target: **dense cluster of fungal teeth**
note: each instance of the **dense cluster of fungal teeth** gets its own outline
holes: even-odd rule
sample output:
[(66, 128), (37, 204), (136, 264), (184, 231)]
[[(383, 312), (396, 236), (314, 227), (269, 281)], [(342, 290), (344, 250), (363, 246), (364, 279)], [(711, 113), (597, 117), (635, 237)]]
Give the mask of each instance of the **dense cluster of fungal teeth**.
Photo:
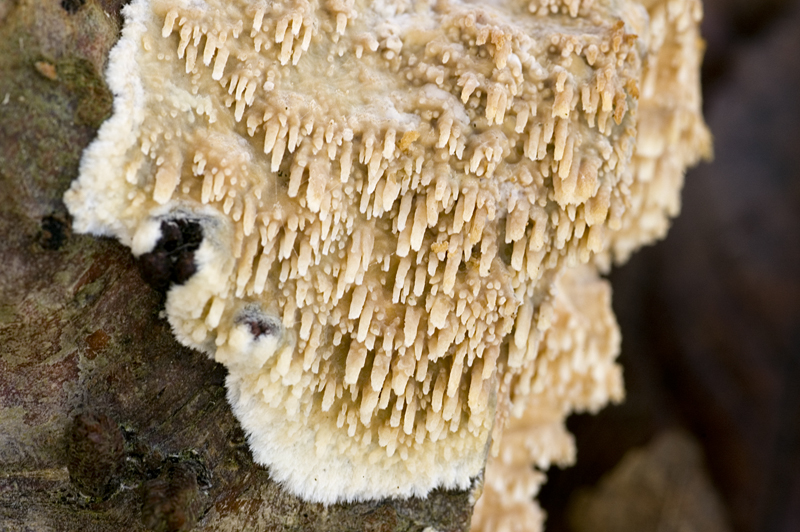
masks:
[[(167, 314), (180, 341), (206, 351), (229, 368), (230, 401), (248, 433), (255, 457), (299, 495), (322, 502), (424, 493), (438, 485), (465, 487), (482, 467), (498, 404), (511, 398), (512, 378), (536, 361), (539, 342), (553, 315), (551, 286), (565, 267), (591, 261), (621, 226), (633, 177), (629, 167), (637, 132), (635, 115), (643, 49), (636, 39), (638, 18), (624, 19), (616, 2), (564, 1), (505, 2), (503, 9), (448, 1), (429, 3), (284, 0), (275, 2), (133, 0), (120, 45), (112, 52), (109, 82), (116, 95), (115, 113), (83, 160), (81, 177), (65, 197), (79, 230), (113, 233), (138, 254), (152, 253), (168, 221), (186, 218), (202, 225), (203, 242), (193, 253), (197, 273), (168, 293)], [(571, 18), (593, 9), (590, 24)]]

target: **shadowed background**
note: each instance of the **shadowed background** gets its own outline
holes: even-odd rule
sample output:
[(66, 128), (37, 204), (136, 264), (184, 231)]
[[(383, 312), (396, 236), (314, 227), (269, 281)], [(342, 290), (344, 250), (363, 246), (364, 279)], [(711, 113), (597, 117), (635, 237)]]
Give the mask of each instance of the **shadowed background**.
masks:
[(574, 415), (567, 424), (577, 439), (578, 461), (575, 467), (561, 471), (553, 469), (539, 499), (548, 513), (548, 531), (565, 531), (582, 518), (574, 494), (607, 474), (630, 449), (641, 447), (668, 429), (683, 428), (700, 444), (709, 476), (720, 497), (731, 529), (738, 532), (800, 532), (800, 98), (800, 2), (789, 0), (706, 0), (703, 33), (708, 45), (703, 71), (705, 115), (714, 136), (715, 159), (690, 171), (686, 178), (682, 212), (664, 242), (637, 252), (628, 264), (610, 273), (614, 288), (613, 303), (622, 331), (622, 355), (627, 394), (626, 403), (606, 408), (598, 416)]

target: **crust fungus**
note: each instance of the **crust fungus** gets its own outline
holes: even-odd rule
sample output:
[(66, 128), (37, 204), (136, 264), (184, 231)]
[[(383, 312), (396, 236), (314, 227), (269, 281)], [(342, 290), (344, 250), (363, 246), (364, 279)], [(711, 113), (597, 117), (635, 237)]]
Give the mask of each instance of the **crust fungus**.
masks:
[[(592, 264), (603, 265), (660, 234), (673, 211), (683, 170), (708, 144), (697, 95), (697, 1), (569, 0), (504, 1), (481, 5), (456, 0), (355, 2), (351, 0), (133, 0), (126, 8), (122, 37), (111, 53), (107, 77), (115, 97), (114, 112), (83, 156), (79, 177), (65, 196), (77, 231), (116, 236), (138, 257), (156, 257), (158, 279), (173, 281), (165, 302), (168, 319), (179, 341), (209, 354), (228, 368), (228, 399), (247, 433), (253, 456), (293, 493), (319, 503), (427, 494), (433, 487), (466, 488), (484, 467), (492, 434), (506, 423), (528, 423), (522, 412), (557, 423), (572, 408), (593, 408), (622, 392), (619, 371), (613, 364), (617, 338), (603, 282), (593, 278)], [(569, 440), (556, 430), (554, 443), (540, 437), (542, 449)], [(200, 227), (187, 236), (175, 235), (175, 228)], [(573, 306), (559, 307), (559, 286)], [(566, 381), (542, 370), (550, 363)], [(585, 273), (563, 273), (584, 262)]]
[[(614, 362), (619, 351), (619, 333), (610, 304), (610, 286), (587, 266), (565, 269), (552, 294), (553, 321), (543, 332), (536, 356), (529, 359), (524, 369), (506, 377), (509, 392), (501, 395), (509, 402), (499, 406), (492, 451), (486, 467), (483, 494), (476, 504), (472, 525), (474, 531), (534, 532), (542, 529), (545, 516), (533, 499), (546, 478), (543, 472), (553, 464), (568, 465), (575, 461), (574, 441), (564, 425), (565, 417), (575, 411), (595, 412), (610, 401), (617, 402), (623, 399), (621, 368)], [(643, 48), (637, 115), (637, 140), (628, 166), (625, 201), (607, 221), (609, 231), (602, 249), (589, 261), (604, 272), (612, 261), (624, 262), (636, 248), (662, 237), (680, 207), (680, 193), (686, 168), (711, 153), (711, 140), (701, 115), (699, 72), (703, 46), (698, 32), (703, 10), (699, 0), (655, 0), (643, 2), (647, 15), (638, 38)]]
[(508, 416), (501, 434), (495, 434), (495, 447), (486, 467), (483, 494), (476, 505), (472, 523), (472, 530), (499, 531), (518, 531), (541, 530), (545, 515), (533, 500), (545, 478), (544, 472), (552, 464), (563, 466), (573, 463), (575, 458), (575, 445), (564, 424), (567, 415), (575, 411), (597, 411), (610, 401), (618, 402), (624, 397), (621, 369), (615, 362), (621, 339), (611, 305), (610, 283), (599, 278), (592, 267), (580, 266), (565, 271), (554, 287), (552, 325), (543, 333), (537, 352), (524, 369), (510, 380), (508, 403), (501, 410)]

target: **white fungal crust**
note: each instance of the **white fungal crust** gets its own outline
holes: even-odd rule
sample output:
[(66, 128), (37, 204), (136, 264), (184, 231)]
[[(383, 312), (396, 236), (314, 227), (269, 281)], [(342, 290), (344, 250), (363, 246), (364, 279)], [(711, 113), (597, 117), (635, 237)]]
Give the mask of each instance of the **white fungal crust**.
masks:
[(680, 211), (680, 195), (686, 169), (711, 156), (711, 135), (703, 120), (700, 84), (700, 69), (704, 44), (699, 31), (702, 14), (702, 0), (659, 0), (646, 2), (648, 18), (640, 40), (648, 47), (644, 58), (638, 110), (638, 135), (631, 165), (631, 177), (627, 204), (609, 217), (609, 240), (595, 259), (601, 269), (608, 269), (610, 262), (623, 263), (640, 247), (665, 236), (671, 221)]
[(551, 284), (566, 266), (602, 259), (623, 219), (637, 180), (631, 161), (637, 134), (636, 111), (644, 56), (657, 45), (636, 40), (649, 21), (645, 8), (630, 0), (509, 0), (481, 6), (450, 0), (431, 2), (327, 0), (133, 0), (125, 9), (125, 28), (109, 62), (108, 82), (115, 95), (114, 112), (83, 157), (79, 178), (64, 197), (78, 231), (115, 235), (138, 255), (154, 249), (164, 220), (190, 217), (202, 226), (203, 240), (194, 257), (198, 273), (168, 292), (167, 316), (179, 341), (210, 354), (228, 367), (229, 400), (248, 435), (255, 459), (295, 493), (308, 500), (324, 502), (425, 494), (436, 486), (464, 488), (482, 469), (496, 415), (502, 423), (518, 376), (533, 367), (540, 336), (552, 323)]
[(611, 306), (611, 292), (609, 283), (599, 278), (593, 268), (586, 265), (568, 269), (554, 285), (552, 325), (543, 333), (535, 358), (528, 362), (522, 371), (509, 379), (508, 403), (499, 409), (505, 413), (486, 468), (483, 494), (476, 504), (472, 524), (472, 531), (536, 531), (542, 529), (543, 513), (533, 499), (546, 478), (543, 473), (553, 464), (564, 466), (575, 462), (574, 440), (565, 427), (565, 418), (569, 413), (586, 411), (595, 412), (610, 401), (619, 402), (623, 397), (622, 372), (615, 360), (619, 351), (620, 334)]
[[(587, 268), (567, 269), (556, 284), (552, 301), (552, 321), (541, 337), (536, 358), (518, 373), (504, 378), (492, 452), (486, 467), (483, 495), (476, 504), (471, 530), (477, 532), (502, 530), (510, 532), (538, 532), (543, 529), (544, 513), (534, 499), (546, 478), (543, 472), (552, 464), (569, 465), (575, 461), (574, 442), (564, 423), (570, 412), (597, 411), (610, 401), (619, 402), (623, 396), (621, 369), (614, 361), (619, 351), (620, 336), (610, 305), (610, 287)], [(643, 63), (641, 92), (638, 109), (638, 136), (629, 171), (621, 186), (630, 188), (624, 204), (612, 203), (601, 249), (592, 262), (606, 270), (612, 260), (623, 263), (635, 249), (664, 235), (680, 206), (679, 196), (686, 168), (710, 153), (710, 136), (701, 116), (699, 73), (703, 45), (698, 33), (702, 12), (700, 0), (658, 0), (647, 3), (647, 16), (636, 29), (648, 50)]]

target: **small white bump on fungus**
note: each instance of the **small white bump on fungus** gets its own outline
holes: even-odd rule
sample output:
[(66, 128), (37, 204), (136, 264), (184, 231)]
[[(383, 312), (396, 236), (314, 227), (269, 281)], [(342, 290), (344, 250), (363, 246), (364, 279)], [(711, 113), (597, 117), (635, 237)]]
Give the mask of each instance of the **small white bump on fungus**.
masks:
[[(492, 433), (521, 417), (516, 407), (528, 393), (563, 417), (570, 408), (595, 406), (563, 399), (587, 386), (569, 377), (595, 373), (608, 365), (608, 356), (568, 354), (568, 335), (591, 328), (559, 306), (559, 290), (566, 292), (589, 274), (562, 273), (575, 264), (607, 264), (611, 247), (617, 255), (660, 232), (636, 233), (640, 219), (673, 215), (671, 202), (633, 197), (632, 193), (676, 184), (654, 176), (680, 174), (702, 146), (689, 141), (707, 138), (696, 98), (664, 100), (656, 77), (647, 115), (669, 119), (678, 107), (682, 118), (669, 122), (680, 146), (650, 141), (647, 153), (633, 155), (637, 134), (640, 89), (658, 56), (689, 41), (655, 38), (673, 25), (696, 36), (696, 17), (674, 22), (673, 3), (696, 5), (691, 1), (649, 2), (651, 13), (634, 0), (514, 0), (482, 6), (451, 0), (411, 3), (399, 0), (373, 2), (289, 0), (133, 0), (126, 8), (122, 37), (110, 54), (107, 78), (115, 97), (114, 111), (82, 158), (79, 177), (64, 197), (78, 232), (114, 235), (139, 257), (157, 248), (165, 221), (186, 219), (202, 227), (202, 241), (193, 256), (197, 273), (169, 289), (165, 312), (178, 340), (207, 353), (228, 367), (228, 399), (246, 431), (254, 458), (294, 494), (321, 503), (427, 494), (433, 487), (466, 488), (484, 467)], [(580, 361), (563, 383), (542, 368), (549, 356), (561, 365)], [(548, 457), (569, 438), (556, 430), (539, 448)], [(655, 161), (648, 184), (638, 183), (649, 161)], [(601, 400), (617, 390), (593, 383)], [(588, 295), (601, 280), (584, 281)], [(689, 83), (696, 83), (696, 72), (683, 72)]]

